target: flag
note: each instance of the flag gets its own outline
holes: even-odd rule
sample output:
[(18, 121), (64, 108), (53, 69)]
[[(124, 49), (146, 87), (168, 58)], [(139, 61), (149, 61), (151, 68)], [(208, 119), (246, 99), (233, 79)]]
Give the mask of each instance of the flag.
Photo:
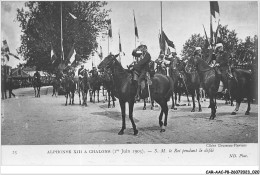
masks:
[(68, 12), (70, 16), (74, 19), (77, 19), (77, 17), (71, 13), (69, 12)]
[(120, 33), (119, 34), (119, 52), (122, 52), (122, 48), (121, 44)]
[(135, 31), (135, 35), (138, 39), (139, 38), (138, 33), (137, 24), (136, 23), (135, 14), (133, 10), (134, 18), (134, 23)]
[(74, 43), (69, 53), (68, 58), (68, 59), (71, 65), (73, 63), (75, 59), (76, 53), (74, 46)]
[(6, 40), (3, 40), (3, 46), (1, 47), (1, 51), (8, 53), (10, 52), (9, 47)]
[(215, 19), (215, 12), (219, 13), (219, 8), (218, 1), (210, 1), (210, 10), (211, 14)]
[(213, 32), (212, 21), (210, 24), (210, 44), (212, 47), (213, 43), (213, 38), (214, 40), (213, 36)]
[(109, 19), (108, 21), (107, 19), (108, 29), (108, 33), (109, 37), (113, 38), (112, 37), (112, 28), (111, 19)]
[(51, 43), (51, 59), (52, 65), (54, 63), (57, 58), (56, 53), (55, 55), (54, 50)]
[(215, 44), (219, 43), (218, 42), (218, 37), (219, 29), (220, 25), (219, 27), (219, 22), (218, 20), (218, 24), (215, 34), (214, 38), (215, 36)]
[(169, 47), (175, 48), (175, 47), (174, 43), (170, 40), (168, 38), (164, 32), (163, 30), (162, 32), (163, 38), (166, 42)]
[(209, 44), (210, 46), (208, 39), (208, 38), (204, 25), (203, 25), (205, 36), (206, 37), (206, 41), (204, 45), (204, 48), (208, 48)]

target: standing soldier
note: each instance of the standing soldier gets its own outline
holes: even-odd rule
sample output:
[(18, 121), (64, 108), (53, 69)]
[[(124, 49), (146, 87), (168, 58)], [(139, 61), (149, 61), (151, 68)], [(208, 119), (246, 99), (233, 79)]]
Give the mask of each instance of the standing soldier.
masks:
[(12, 82), (13, 78), (11, 77), (10, 76), (8, 85), (9, 91), (9, 98), (11, 98), (11, 96), (15, 97), (15, 94), (12, 92), (13, 88), (13, 80)]
[(149, 70), (149, 64), (151, 60), (151, 57), (148, 51), (147, 52), (147, 47), (144, 43), (140, 43), (142, 44), (136, 49), (132, 52), (132, 55), (140, 59), (137, 63), (137, 64), (134, 65), (132, 69), (134, 70), (134, 76), (133, 80), (136, 82), (137, 86), (137, 91), (136, 100), (139, 101), (140, 99), (140, 94), (141, 84), (142, 86), (142, 90), (145, 86), (144, 81), (146, 77), (146, 72), (150, 71)]

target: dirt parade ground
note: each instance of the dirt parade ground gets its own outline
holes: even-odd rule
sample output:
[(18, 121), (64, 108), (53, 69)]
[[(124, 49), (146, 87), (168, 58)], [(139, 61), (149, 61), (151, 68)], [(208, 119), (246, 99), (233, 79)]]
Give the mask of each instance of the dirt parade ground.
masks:
[[(71, 105), (65, 106), (65, 97), (61, 95), (57, 97), (52, 97), (52, 87), (43, 87), (41, 90), (41, 98), (35, 98), (33, 88), (25, 88), (13, 90), (17, 97), (1, 101), (1, 121), (2, 145), (50, 145), (79, 144), (136, 144), (140, 143), (144, 144), (199, 143), (257, 143), (258, 133), (258, 111), (257, 104), (252, 104), (250, 115), (244, 115), (247, 105), (246, 103), (242, 103), (239, 111), (237, 115), (230, 115), (234, 108), (229, 105), (225, 105), (223, 100), (217, 100), (217, 115), (215, 120), (209, 120), (210, 112), (208, 98), (206, 102), (202, 102), (202, 112), (198, 112), (198, 107), (195, 112), (191, 113), (191, 106), (179, 106), (177, 110), (169, 109), (168, 124), (165, 132), (161, 134), (158, 122), (158, 118), (160, 111), (160, 107), (157, 107), (153, 110), (150, 109), (150, 104), (147, 104), (147, 110), (143, 110), (143, 102), (136, 103), (134, 107), (134, 119), (140, 134), (134, 137), (131, 123), (127, 114), (126, 121), (126, 129), (124, 135), (117, 135), (121, 127), (121, 113), (119, 104), (117, 99), (115, 108), (107, 108), (107, 102), (105, 102), (102, 93), (100, 93), (100, 103), (90, 103), (88, 97), (88, 107), (79, 106), (78, 94), (75, 95), (75, 105)], [(180, 104), (187, 104), (186, 100), (183, 96)], [(171, 106), (170, 100), (167, 106)], [(128, 104), (126, 110), (128, 115)]]

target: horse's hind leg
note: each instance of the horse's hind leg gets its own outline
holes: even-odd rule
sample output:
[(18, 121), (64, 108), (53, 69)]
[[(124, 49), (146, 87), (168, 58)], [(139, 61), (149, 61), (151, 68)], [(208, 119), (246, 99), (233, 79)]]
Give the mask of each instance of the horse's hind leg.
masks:
[[(195, 95), (194, 90), (192, 90), (191, 95), (192, 95), (193, 107), (191, 111), (191, 112), (195, 112)], [(197, 96), (198, 98), (198, 95)]]
[(174, 95), (172, 93), (172, 105), (171, 109), (177, 110), (177, 108), (175, 106), (174, 99)]
[[(81, 100), (80, 89), (78, 89), (79, 97), (79, 105), (81, 105)], [(83, 92), (82, 95), (83, 97)]]
[(110, 108), (110, 99), (111, 101), (110, 96), (110, 91), (108, 91), (108, 108)]
[(164, 100), (162, 109), (165, 115), (164, 122), (164, 123), (161, 129), (161, 132), (165, 132), (166, 130), (167, 123), (168, 113), (168, 108), (167, 101), (165, 98)]
[(99, 89), (97, 92), (98, 102), (99, 104)]

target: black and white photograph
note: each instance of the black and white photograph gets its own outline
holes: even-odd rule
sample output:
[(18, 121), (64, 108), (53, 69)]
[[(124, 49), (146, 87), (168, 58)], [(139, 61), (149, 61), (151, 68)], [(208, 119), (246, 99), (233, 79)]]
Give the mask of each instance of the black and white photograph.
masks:
[[(1, 156), (3, 166), (16, 165), (133, 165), (210, 166), (226, 166), (237, 165), (258, 166), (258, 168), (240, 169), (242, 174), (259, 173), (258, 122), (258, 19), (259, 1), (254, 1), (1, 1)], [(200, 173), (211, 174), (216, 173), (211, 169), (204, 170)]]

